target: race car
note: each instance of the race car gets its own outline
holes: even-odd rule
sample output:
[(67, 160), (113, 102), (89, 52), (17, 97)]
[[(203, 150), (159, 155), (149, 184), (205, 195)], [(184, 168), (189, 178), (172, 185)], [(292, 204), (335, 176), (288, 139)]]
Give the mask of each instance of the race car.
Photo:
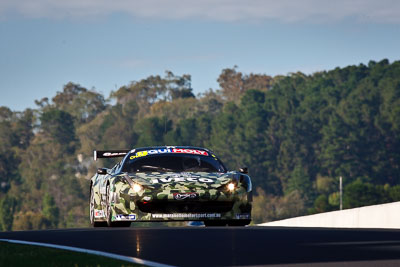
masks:
[(205, 148), (182, 146), (163, 146), (161, 147), (147, 147), (128, 150), (94, 151), (94, 160), (101, 158), (123, 157), (124, 158), (111, 169), (99, 168), (96, 174), (91, 178), (90, 189), (90, 222), (93, 227), (106, 226), (128, 227), (133, 222), (194, 221), (203, 221), (206, 226), (244, 226), (249, 224), (251, 220), (252, 198), (252, 184), (246, 167), (236, 171), (228, 171), (222, 162), (217, 158), (213, 152)]

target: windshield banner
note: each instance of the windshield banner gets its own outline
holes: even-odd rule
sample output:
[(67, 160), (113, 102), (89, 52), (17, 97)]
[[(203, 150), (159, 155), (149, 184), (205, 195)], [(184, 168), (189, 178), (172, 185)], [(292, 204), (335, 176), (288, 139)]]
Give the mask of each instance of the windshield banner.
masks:
[(169, 153), (180, 153), (185, 154), (198, 155), (207, 156), (209, 155), (206, 151), (193, 149), (189, 149), (171, 148), (167, 148), (163, 149), (158, 149), (143, 151), (139, 151), (132, 155), (130, 157), (131, 160), (137, 158), (146, 156), (151, 155)]

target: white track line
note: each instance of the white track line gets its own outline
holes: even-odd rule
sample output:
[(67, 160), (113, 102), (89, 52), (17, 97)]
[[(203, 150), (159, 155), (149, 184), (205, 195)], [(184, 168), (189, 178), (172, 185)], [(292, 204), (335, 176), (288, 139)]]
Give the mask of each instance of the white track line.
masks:
[(120, 260), (132, 263), (146, 265), (146, 266), (155, 267), (175, 267), (173, 266), (155, 262), (141, 259), (133, 257), (124, 256), (116, 254), (98, 251), (96, 250), (84, 249), (75, 247), (67, 246), (57, 245), (46, 243), (32, 242), (19, 240), (5, 239), (0, 239), (0, 241), (8, 242), (11, 243), (31, 245), (38, 246), (48, 247), (53, 248), (67, 250), (77, 252), (85, 253), (102, 256)]

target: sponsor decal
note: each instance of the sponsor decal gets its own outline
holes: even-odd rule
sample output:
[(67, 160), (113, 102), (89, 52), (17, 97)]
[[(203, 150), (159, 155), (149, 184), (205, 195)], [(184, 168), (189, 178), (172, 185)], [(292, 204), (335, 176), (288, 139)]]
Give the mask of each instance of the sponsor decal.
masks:
[(164, 178), (156, 179), (158, 178), (152, 179), (152, 183), (154, 184), (158, 183), (162, 183), (179, 182), (192, 182), (209, 183), (213, 183), (214, 181), (214, 180), (209, 178), (205, 178), (183, 177), (166, 177), (168, 178)]
[(208, 156), (208, 153), (206, 151), (190, 149), (178, 149), (174, 148), (173, 150), (172, 148), (172, 153), (179, 153), (192, 154), (199, 155)]
[(152, 218), (156, 219), (171, 218), (191, 218), (195, 219), (202, 218), (221, 218), (221, 214), (219, 213), (176, 213), (174, 214), (152, 214)]
[(136, 220), (136, 214), (132, 214), (126, 215), (117, 214), (115, 217), (116, 220)]
[(173, 193), (173, 195), (174, 199), (178, 200), (193, 199), (197, 199), (199, 195), (197, 193), (193, 192), (187, 192), (183, 193)]
[(186, 149), (170, 148), (167, 148), (163, 149), (158, 149), (143, 151), (136, 152), (135, 155), (131, 155), (130, 158), (131, 160), (134, 159), (150, 155), (160, 154), (169, 153), (179, 153), (197, 155), (207, 156), (209, 155), (206, 151), (193, 149)]
[(199, 177), (201, 176), (190, 174), (192, 173), (182, 172), (178, 174), (173, 174), (172, 177), (177, 178), (183, 177), (188, 178), (195, 177)]
[(237, 214), (235, 215), (236, 219), (250, 219), (250, 214), (246, 213), (247, 214)]
[(146, 151), (138, 151), (140, 152), (136, 152), (136, 154), (131, 156), (130, 157), (131, 160), (136, 158), (143, 157), (148, 155), (148, 152)]
[(151, 197), (150, 196), (147, 196), (143, 197), (143, 200), (146, 201), (150, 201), (151, 199)]
[(99, 218), (104, 217), (104, 211), (102, 210), (96, 210), (95, 208), (94, 212), (94, 216), (95, 218)]
[(110, 157), (123, 156), (127, 154), (126, 152), (118, 152), (116, 153), (107, 152), (103, 153), (103, 156), (106, 157)]

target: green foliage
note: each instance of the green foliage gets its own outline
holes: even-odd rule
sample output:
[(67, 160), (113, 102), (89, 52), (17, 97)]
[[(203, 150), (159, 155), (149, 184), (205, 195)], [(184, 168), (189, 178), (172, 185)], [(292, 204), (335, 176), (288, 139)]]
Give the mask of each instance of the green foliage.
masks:
[(371, 205), (382, 203), (384, 203), (388, 201), (386, 194), (382, 186), (372, 184), (368, 182), (364, 183), (360, 180), (357, 180), (347, 185), (344, 189), (343, 204), (343, 208), (353, 208)]
[(296, 166), (292, 173), (287, 185), (286, 194), (291, 192), (294, 191), (298, 191), (303, 198), (308, 202), (312, 202), (314, 197), (313, 194), (313, 190), (310, 177), (307, 174), (302, 166)]
[(58, 207), (57, 207), (53, 197), (49, 194), (46, 192), (43, 197), (42, 206), (43, 207), (42, 210), (43, 215), (50, 223), (53, 228), (56, 228), (58, 224), (59, 218), (59, 211)]
[(28, 212), (19, 212), (19, 213), (15, 215), (14, 220), (13, 226), (13, 230), (28, 230), (43, 229), (47, 229), (52, 227), (51, 223), (47, 218), (46, 219), (42, 213), (38, 212), (26, 211)]
[(171, 122), (166, 117), (162, 118), (153, 117), (145, 119), (139, 122), (135, 128), (135, 130), (139, 137), (137, 141), (136, 146), (141, 147), (150, 146), (165, 145), (164, 141), (164, 137), (171, 128)]
[(395, 185), (397, 186), (394, 186), (390, 188), (389, 189), (389, 197), (391, 201), (400, 201), (400, 185)]
[(75, 130), (73, 118), (70, 114), (64, 111), (56, 109), (49, 109), (42, 114), (40, 118), (41, 122), (41, 127), (45, 135), (49, 135), (49, 137), (55, 141), (68, 149), (72, 149), (71, 152), (75, 151), (74, 150), (73, 143), (76, 139), (75, 134)]
[[(163, 76), (151, 76), (124, 86), (112, 93), (108, 100), (94, 90), (89, 90), (77, 84), (68, 83), (52, 98), (44, 98), (36, 102), (38, 108), (15, 113), (6, 107), (0, 107), (0, 198), (4, 211), (0, 215), (3, 229), (43, 229), (53, 227), (88, 226), (87, 205), (89, 180), (98, 167), (110, 167), (116, 160), (91, 161), (93, 150), (127, 148), (158, 145), (183, 145), (204, 146), (214, 151), (231, 170), (247, 166), (257, 192), (254, 199), (254, 221), (259, 222), (339, 209), (338, 179), (342, 175), (344, 183), (344, 207), (349, 208), (400, 200), (400, 61), (392, 62), (382, 60), (308, 75), (298, 72), (276, 77), (260, 74), (242, 74), (237, 67), (223, 69), (218, 79), (220, 89), (208, 91), (195, 97), (192, 91), (190, 75), (178, 76), (169, 71)], [(5, 215), (11, 208), (13, 216)]]
[(16, 206), (17, 205), (16, 200), (14, 197), (6, 196), (0, 201), (0, 229), (4, 231), (10, 231), (12, 228), (13, 222), (13, 218)]
[(319, 193), (327, 194), (331, 192), (333, 192), (339, 188), (339, 183), (338, 179), (335, 180), (334, 178), (317, 175), (316, 182), (316, 191)]
[(330, 194), (328, 200), (329, 204), (333, 207), (337, 207), (335, 208), (338, 209), (340, 205), (340, 194), (339, 192), (335, 192)]
[(316, 213), (320, 213), (330, 211), (331, 209), (331, 207), (329, 203), (328, 198), (326, 195), (320, 195), (315, 199), (314, 204), (314, 208)]
[(254, 224), (277, 220), (279, 220), (302, 215), (306, 212), (306, 208), (305, 203), (298, 191), (293, 191), (282, 197), (279, 197), (274, 195), (268, 194), (262, 189), (259, 186), (256, 190), (256, 195), (253, 199), (252, 220)]
[(70, 82), (65, 85), (62, 92), (58, 92), (56, 96), (52, 100), (56, 109), (62, 110), (72, 115), (78, 123), (86, 123), (92, 120), (98, 114), (106, 108), (106, 103), (104, 97), (99, 93), (93, 90), (88, 90), (80, 85)]
[(0, 192), (7, 192), (10, 187), (11, 181), (15, 181), (19, 180), (19, 175), (17, 171), (19, 160), (13, 150), (6, 150), (8, 151), (0, 152)]

